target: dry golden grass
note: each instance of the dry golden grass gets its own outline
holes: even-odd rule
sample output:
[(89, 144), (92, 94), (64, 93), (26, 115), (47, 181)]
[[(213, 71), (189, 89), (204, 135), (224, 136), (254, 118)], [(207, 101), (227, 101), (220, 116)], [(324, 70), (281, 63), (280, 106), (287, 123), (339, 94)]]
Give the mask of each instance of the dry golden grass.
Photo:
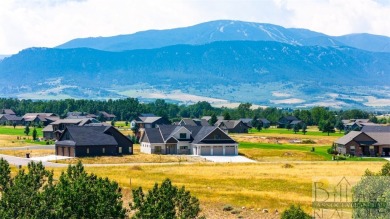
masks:
[(31, 137), (25, 136), (21, 137), (21, 139), (16, 138), (19, 136), (11, 135), (6, 135), (0, 134), (0, 147), (17, 147), (31, 145), (33, 144), (29, 143), (28, 143), (23, 140), (23, 138), (30, 139), (31, 139)]
[(30, 157), (38, 157), (50, 155), (54, 155), (55, 152), (54, 149), (42, 149), (24, 150), (15, 150), (9, 149), (11, 150), (0, 150), (0, 154), (10, 155), (18, 157), (25, 157), (27, 152), (28, 153), (30, 154)]
[[(241, 210), (240, 214), (246, 218), (272, 218), (277, 216), (271, 213), (267, 214), (261, 213), (261, 209), (269, 209), (272, 213), (276, 208), (280, 213), (291, 204), (300, 204), (309, 213), (312, 199), (312, 178), (318, 176), (361, 176), (367, 168), (377, 172), (384, 162), (330, 162), (314, 161), (312, 162), (292, 162), (293, 168), (285, 168), (284, 163), (225, 164), (205, 163), (161, 165), (148, 165), (97, 167), (86, 167), (87, 172), (92, 172), (102, 177), (107, 177), (118, 182), (123, 189), (125, 203), (129, 202), (131, 194), (130, 190), (141, 186), (145, 189), (150, 189), (156, 181), (160, 183), (166, 178), (170, 178), (175, 185), (184, 186), (200, 199), (204, 214), (209, 218), (237, 218), (237, 215), (221, 211), (224, 205), (229, 204)], [(54, 169), (57, 177), (62, 169)]]

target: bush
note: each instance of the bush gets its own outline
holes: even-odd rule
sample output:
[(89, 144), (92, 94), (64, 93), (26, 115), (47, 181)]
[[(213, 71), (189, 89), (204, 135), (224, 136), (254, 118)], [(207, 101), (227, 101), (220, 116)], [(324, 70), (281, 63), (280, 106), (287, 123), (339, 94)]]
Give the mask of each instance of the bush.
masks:
[(287, 163), (283, 165), (282, 164), (282, 168), (291, 168), (295, 167), (291, 164)]
[(241, 212), (242, 211), (238, 209), (234, 209), (236, 210), (231, 211), (231, 214), (240, 214)]
[(311, 219), (311, 216), (303, 211), (300, 206), (299, 206), (292, 205), (282, 213), (281, 219)]
[(233, 210), (233, 207), (229, 205), (226, 205), (223, 207), (223, 211), (229, 211)]
[(314, 140), (310, 139), (306, 139), (302, 140), (302, 143), (305, 144), (316, 144), (316, 142)]

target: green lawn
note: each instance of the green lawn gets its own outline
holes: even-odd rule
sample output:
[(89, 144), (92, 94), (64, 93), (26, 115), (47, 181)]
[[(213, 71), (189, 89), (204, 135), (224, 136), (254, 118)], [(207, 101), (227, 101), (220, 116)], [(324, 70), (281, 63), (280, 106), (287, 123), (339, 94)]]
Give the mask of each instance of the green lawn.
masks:
[[(280, 144), (258, 143), (241, 142), (239, 145), (239, 149), (245, 149), (274, 150), (283, 150), (287, 151), (290, 150), (294, 150), (304, 152), (309, 152), (313, 154), (314, 155), (322, 157), (326, 160), (331, 161), (332, 159), (332, 155), (327, 153), (327, 149), (331, 146), (318, 146), (308, 145)], [(355, 157), (351, 157), (346, 159), (349, 161), (382, 161), (385, 159), (381, 158), (365, 158)], [(315, 152), (311, 152), (311, 151), (313, 147), (315, 148)]]
[[(282, 134), (295, 134), (293, 130), (289, 130), (282, 128), (273, 128), (263, 129), (260, 131), (257, 130), (253, 128), (249, 130), (249, 133), (263, 133)], [(328, 136), (328, 134), (320, 131), (316, 131), (310, 130), (306, 132), (306, 135), (311, 136)], [(334, 132), (336, 133), (330, 133), (329, 136), (340, 136), (338, 137), (344, 136), (344, 133)], [(298, 134), (303, 134), (301, 131), (299, 132), (296, 133)]]
[[(0, 126), (0, 136), (1, 134), (6, 135), (12, 135), (25, 136), (24, 129), (25, 131), (25, 127), (23, 126), (16, 126), (15, 128), (12, 126)], [(36, 128), (38, 135), (38, 137), (42, 137), (42, 128)], [(30, 127), (30, 131), (29, 136), (31, 136), (32, 135), (33, 127)]]

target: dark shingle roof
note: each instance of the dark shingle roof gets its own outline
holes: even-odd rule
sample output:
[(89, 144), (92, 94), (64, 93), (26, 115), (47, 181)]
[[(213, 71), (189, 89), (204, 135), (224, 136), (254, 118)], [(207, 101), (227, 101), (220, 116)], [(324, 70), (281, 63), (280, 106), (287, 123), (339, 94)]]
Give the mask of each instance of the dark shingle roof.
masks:
[(2, 117), (9, 121), (21, 121), (22, 119), (22, 117), (19, 117), (15, 115), (7, 114), (3, 114), (5, 115), (0, 116), (0, 118)]
[(71, 137), (71, 141), (75, 142), (76, 147), (77, 146), (82, 146), (105, 145), (118, 145), (118, 144), (114, 137), (106, 132), (112, 126), (71, 126), (67, 127), (60, 139), (57, 143), (60, 144), (64, 143), (64, 141), (70, 141), (66, 139), (65, 138), (65, 133), (68, 132)]
[[(360, 131), (365, 132), (388, 132), (389, 134), (390, 135), (390, 126), (381, 126), (378, 125), (374, 126), (363, 126), (362, 130)], [(389, 139), (390, 137), (389, 135)]]
[(146, 128), (145, 130), (145, 134), (147, 137), (149, 141), (149, 143), (163, 143), (164, 141), (163, 139), (160, 131), (159, 128)]
[[(161, 125), (157, 128), (146, 128), (145, 130), (145, 134), (147, 137), (149, 143), (163, 143), (172, 137), (174, 133), (175, 133), (181, 129), (184, 128), (188, 129), (191, 133), (191, 136), (190, 141), (192, 141), (192, 143), (209, 143), (211, 142), (207, 142), (201, 141), (215, 130), (220, 128), (213, 126), (183, 126), (165, 125)], [(222, 139), (214, 140), (210, 143), (236, 143), (235, 141), (228, 136), (228, 139)], [(146, 141), (146, 137), (142, 137), (144, 138), (142, 139)], [(221, 132), (223, 132), (222, 129)]]
[(1, 109), (0, 112), (0, 114), (2, 114), (15, 115), (15, 112), (13, 110), (9, 109)]

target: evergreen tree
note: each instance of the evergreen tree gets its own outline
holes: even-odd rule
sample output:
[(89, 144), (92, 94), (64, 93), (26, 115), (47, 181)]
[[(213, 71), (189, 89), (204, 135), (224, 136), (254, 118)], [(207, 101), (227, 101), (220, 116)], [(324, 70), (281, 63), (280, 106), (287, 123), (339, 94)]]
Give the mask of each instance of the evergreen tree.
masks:
[(225, 121), (226, 120), (230, 120), (231, 118), (230, 114), (228, 113), (230, 112), (225, 111), (223, 115)]
[(216, 115), (215, 114), (214, 112), (211, 116), (210, 120), (208, 121), (211, 126), (213, 126), (218, 120)]
[(327, 132), (328, 135), (328, 137), (330, 133), (334, 133), (335, 132), (334, 127), (334, 125), (328, 120), (326, 121), (325, 121), (322, 128), (322, 132)]
[(197, 218), (200, 211), (199, 201), (195, 196), (191, 196), (190, 192), (186, 191), (184, 187), (179, 189), (175, 186), (173, 186), (170, 180), (166, 179), (159, 188), (157, 182), (154, 186), (153, 189), (149, 190), (147, 194), (144, 193), (141, 187), (132, 191), (133, 195), (133, 203), (130, 204), (131, 209), (136, 211), (133, 218), (152, 219), (156, 218), (167, 219), (186, 219)]
[(340, 134), (341, 132), (341, 131), (345, 129), (345, 127), (342, 121), (343, 120), (338, 119), (340, 120), (337, 120), (335, 126), (339, 131)]
[(24, 132), (28, 137), (30, 130), (29, 125), (26, 125), (24, 131)]
[(302, 126), (302, 133), (305, 135), (307, 132), (307, 126), (308, 125), (304, 124)]
[(293, 130), (296, 135), (297, 131), (298, 133), (300, 129), (300, 125), (298, 124), (294, 124), (293, 129)]
[(35, 127), (34, 128), (32, 134), (32, 135), (34, 142), (37, 138), (37, 131)]

